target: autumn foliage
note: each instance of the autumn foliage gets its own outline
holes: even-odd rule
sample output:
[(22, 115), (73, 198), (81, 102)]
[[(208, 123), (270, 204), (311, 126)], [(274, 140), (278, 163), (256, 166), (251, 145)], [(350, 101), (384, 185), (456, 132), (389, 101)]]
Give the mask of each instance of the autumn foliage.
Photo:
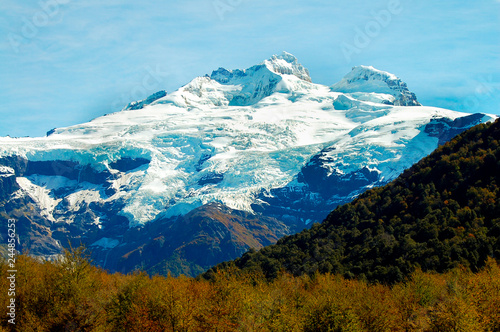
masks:
[[(58, 262), (42, 262), (26, 256), (19, 256), (17, 264), (18, 273), (16, 294), (17, 310), (16, 327), (9, 325), (6, 318), (2, 319), (0, 330), (6, 331), (251, 331), (500, 331), (500, 268), (495, 260), (489, 259), (484, 268), (473, 274), (468, 268), (457, 268), (445, 274), (427, 273), (417, 270), (405, 281), (390, 286), (345, 278), (329, 274), (295, 277), (281, 272), (272, 282), (262, 275), (244, 273), (238, 270), (216, 272), (212, 280), (151, 276), (141, 273), (127, 275), (111, 274), (92, 266), (81, 249), (66, 252), (66, 257)], [(7, 289), (7, 265), (2, 262), (0, 272), (0, 289)], [(9, 299), (6, 291), (0, 291), (0, 305), (5, 308)]]

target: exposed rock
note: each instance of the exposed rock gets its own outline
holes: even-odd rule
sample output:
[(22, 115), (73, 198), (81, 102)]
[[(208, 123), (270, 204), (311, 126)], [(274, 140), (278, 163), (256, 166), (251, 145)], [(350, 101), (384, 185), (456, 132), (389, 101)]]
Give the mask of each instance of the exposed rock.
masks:
[(146, 106), (151, 104), (157, 100), (166, 96), (167, 92), (163, 90), (161, 90), (151, 95), (145, 99), (144, 100), (132, 102), (125, 107), (124, 110), (138, 110), (142, 109)]
[(127, 172), (137, 168), (141, 166), (146, 165), (150, 163), (150, 159), (140, 158), (130, 158), (126, 157), (118, 160), (109, 164), (110, 167), (114, 169), (118, 170), (121, 172)]

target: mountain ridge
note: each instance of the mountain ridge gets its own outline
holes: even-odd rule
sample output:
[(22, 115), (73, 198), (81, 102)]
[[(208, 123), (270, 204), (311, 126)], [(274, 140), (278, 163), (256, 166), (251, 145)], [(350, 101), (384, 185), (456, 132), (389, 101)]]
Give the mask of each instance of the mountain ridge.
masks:
[[(395, 104), (406, 86), (393, 75), (367, 68), (376, 74), (368, 83), (384, 84), (390, 92), (336, 92), (329, 86), (312, 83), (307, 70), (290, 54), (282, 53), (246, 70), (216, 70), (211, 76), (199, 77), (170, 94), (162, 91), (142, 101), (132, 102), (121, 111), (97, 118), (87, 123), (52, 130), (46, 138), (0, 138), (0, 165), (14, 169), (3, 173), (0, 186), (5, 190), (0, 206), (1, 213), (25, 218), (25, 239), (36, 238), (41, 232), (50, 249), (38, 241), (26, 241), (23, 248), (39, 254), (54, 255), (68, 242), (94, 244), (95, 254), (103, 264), (110, 243), (125, 243), (120, 240), (151, 223), (177, 219), (211, 203), (220, 203), (232, 210), (278, 220), (292, 233), (326, 217), (336, 206), (348, 202), (367, 189), (385, 184), (454, 135), (478, 123), (490, 121), (496, 117), (485, 113), (474, 115), (425, 106), (399, 106)], [(398, 90), (391, 90), (386, 82), (397, 82)], [(125, 245), (143, 245), (133, 241)]]

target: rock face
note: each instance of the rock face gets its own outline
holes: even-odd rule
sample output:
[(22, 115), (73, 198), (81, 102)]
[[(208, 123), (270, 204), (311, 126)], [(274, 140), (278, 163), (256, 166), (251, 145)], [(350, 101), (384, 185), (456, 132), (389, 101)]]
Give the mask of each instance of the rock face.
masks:
[(452, 121), (450, 119), (442, 118), (435, 119), (428, 124), (426, 126), (424, 130), (429, 136), (438, 138), (439, 140), (438, 144), (442, 145), (464, 131), (472, 125), (480, 122), (482, 114), (473, 114), (471, 115), (462, 117), (456, 119)]
[(156, 271), (194, 274), (219, 261), (236, 257), (249, 248), (257, 248), (322, 220), (338, 205), (349, 201), (368, 188), (386, 183), (456, 134), (474, 125), (495, 118), (484, 114), (471, 115), (437, 108), (420, 106), (405, 84), (395, 76), (369, 67), (357, 67), (333, 88), (312, 83), (308, 71), (290, 54), (284, 53), (245, 70), (218, 69), (209, 76), (199, 77), (171, 94), (160, 92), (143, 101), (132, 103), (123, 110), (79, 125), (51, 130), (50, 136), (38, 138), (0, 138), (0, 213), (5, 218), (19, 218), (20, 248), (39, 256), (57, 255), (69, 243), (76, 247), (82, 243), (92, 248), (95, 263), (114, 271), (127, 271), (138, 268)]
[(140, 101), (136, 101), (129, 104), (125, 107), (125, 110), (137, 110), (142, 109), (146, 106), (161, 98), (165, 97), (167, 94), (167, 92), (163, 90), (155, 93), (145, 99)]
[(13, 193), (19, 189), (19, 187), (16, 181), (15, 171), (11, 168), (6, 166), (0, 166), (0, 200), (8, 200)]

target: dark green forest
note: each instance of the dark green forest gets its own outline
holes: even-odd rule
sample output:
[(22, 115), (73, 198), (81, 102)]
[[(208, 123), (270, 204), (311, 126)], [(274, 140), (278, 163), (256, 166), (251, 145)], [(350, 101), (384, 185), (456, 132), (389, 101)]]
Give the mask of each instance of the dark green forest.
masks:
[(237, 268), (246, 271), (260, 271), (269, 279), (274, 279), (282, 270), (297, 276), (306, 274), (311, 276), (317, 273), (330, 273), (373, 282), (391, 283), (400, 282), (418, 268), (424, 271), (444, 272), (459, 266), (464, 266), (475, 272), (483, 267), (488, 257), (500, 258), (500, 203), (499, 196), (500, 174), (500, 120), (492, 124), (481, 124), (461, 134), (406, 171), (399, 177), (388, 185), (367, 191), (351, 203), (338, 207), (320, 224), (315, 224), (309, 229), (295, 235), (282, 238), (277, 244), (266, 247), (258, 251), (251, 250), (235, 261), (223, 263), (205, 273), (204, 278), (210, 278), (217, 269)]

